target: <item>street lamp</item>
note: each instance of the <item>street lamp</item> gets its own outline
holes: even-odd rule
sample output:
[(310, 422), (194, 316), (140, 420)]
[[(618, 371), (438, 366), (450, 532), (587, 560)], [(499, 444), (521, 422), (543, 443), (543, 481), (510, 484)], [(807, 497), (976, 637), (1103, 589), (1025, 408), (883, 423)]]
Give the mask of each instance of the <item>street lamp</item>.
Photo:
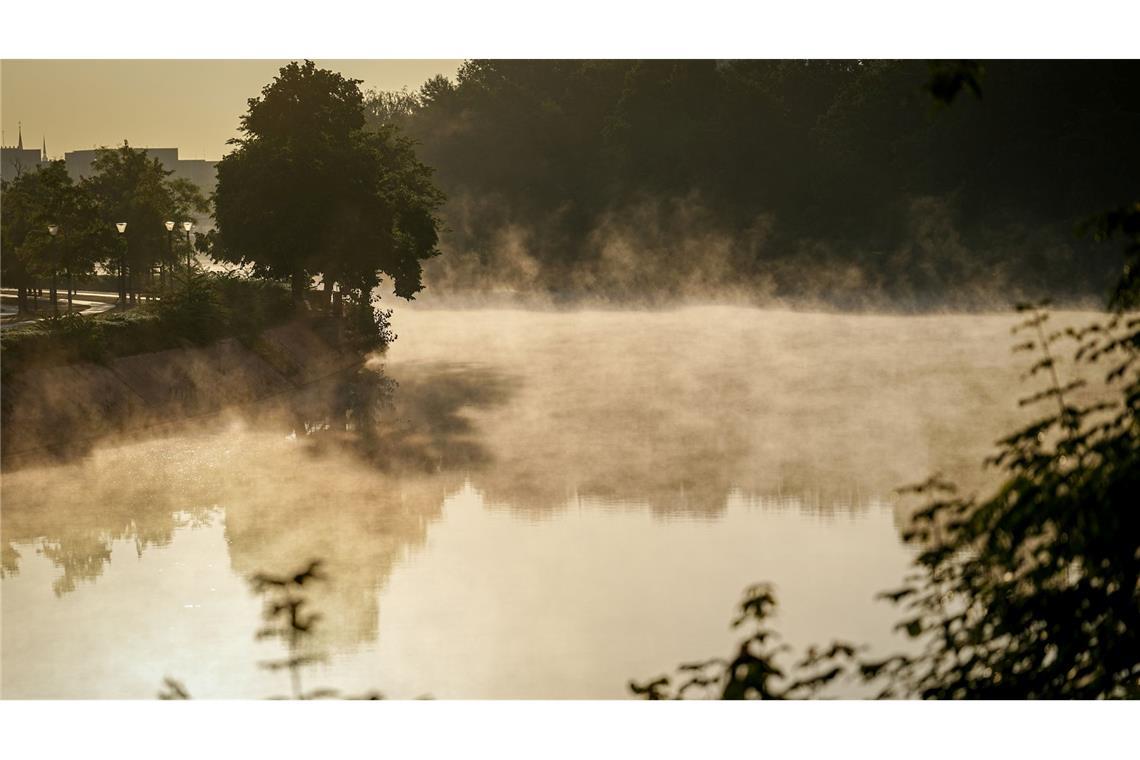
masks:
[(188, 220), (182, 222), (182, 229), (186, 232), (187, 250), (187, 286), (189, 290), (191, 270), (191, 243), (190, 232), (193, 226), (193, 222)]
[(129, 244), (126, 239), (125, 234), (127, 227), (127, 222), (116, 222), (115, 226), (124, 243), (121, 247), (124, 250), (120, 257), (119, 288), (120, 304), (125, 308), (127, 304), (126, 295), (126, 248)]
[[(168, 261), (172, 262), (173, 257), (172, 238), (172, 233), (176, 223), (172, 220), (168, 220), (163, 223), (168, 233)], [(166, 289), (165, 284), (165, 265), (160, 272), (160, 280), (162, 284), (163, 293)]]
[(51, 236), (52, 256), (52, 276), (50, 294), (54, 314), (58, 315), (57, 282), (57, 273), (58, 267), (57, 256), (56, 237), (59, 231), (59, 226), (53, 223), (47, 225), (47, 230)]

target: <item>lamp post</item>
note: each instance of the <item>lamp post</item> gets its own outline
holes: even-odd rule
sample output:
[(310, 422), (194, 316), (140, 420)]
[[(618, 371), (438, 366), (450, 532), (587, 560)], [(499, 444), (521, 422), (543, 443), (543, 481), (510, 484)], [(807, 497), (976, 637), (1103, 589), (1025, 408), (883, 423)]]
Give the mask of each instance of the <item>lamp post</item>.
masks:
[(120, 258), (119, 279), (119, 301), (121, 306), (125, 308), (127, 304), (126, 287), (126, 248), (128, 244), (125, 235), (127, 227), (127, 222), (117, 222), (115, 226), (123, 242)]
[(186, 263), (187, 271), (187, 292), (189, 293), (191, 277), (191, 242), (190, 233), (193, 226), (193, 222), (188, 220), (182, 222), (182, 227), (186, 234), (187, 250), (187, 259)]
[(50, 291), (50, 297), (52, 302), (53, 314), (58, 316), (57, 278), (58, 267), (56, 237), (59, 231), (59, 226), (56, 224), (47, 224), (47, 230), (51, 236), (52, 258), (51, 256), (52, 268), (52, 275)]
[[(168, 233), (168, 256), (167, 263), (172, 263), (173, 258), (172, 233), (176, 223), (172, 220), (168, 220), (163, 223)], [(165, 294), (166, 288), (165, 282), (166, 266), (164, 263), (160, 270), (160, 282), (162, 290)]]

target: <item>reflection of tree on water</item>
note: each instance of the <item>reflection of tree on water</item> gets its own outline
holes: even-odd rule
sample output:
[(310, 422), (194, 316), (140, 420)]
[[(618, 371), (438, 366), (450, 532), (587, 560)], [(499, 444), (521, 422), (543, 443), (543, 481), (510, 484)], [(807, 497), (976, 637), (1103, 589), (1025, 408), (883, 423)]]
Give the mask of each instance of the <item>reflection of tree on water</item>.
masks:
[(137, 550), (170, 543), (176, 530), (208, 520), (216, 505), (223, 512), (232, 567), (241, 575), (278, 574), (291, 570), (300, 557), (325, 557), (331, 580), (311, 592), (313, 607), (325, 617), (313, 645), (337, 651), (377, 637), (377, 592), (398, 562), (424, 542), (429, 523), (440, 516), (444, 499), (464, 485), (463, 467), (489, 460), (462, 408), (500, 403), (509, 392), (509, 381), (484, 371), (449, 368), (407, 379), (398, 396), (392, 396), (392, 384), (373, 366), (351, 377), (332, 380), (275, 408), (256, 410), (224, 432), (188, 434), (95, 451), (89, 458), (54, 468), (26, 469), (4, 474), (4, 573), (18, 573), (22, 545), (31, 544), (63, 571), (55, 586), (57, 594), (72, 591), (78, 582), (96, 580), (111, 560), (114, 542), (133, 539)]
[[(17, 572), (23, 544), (32, 543), (64, 572), (56, 586), (60, 594), (101, 575), (116, 540), (133, 539), (137, 550), (168, 543), (176, 529), (223, 507), (234, 566), (244, 575), (308, 556), (328, 557), (343, 587), (332, 593), (343, 608), (360, 607), (342, 627), (364, 637), (375, 636), (375, 591), (407, 548), (423, 541), (427, 522), (438, 517), (442, 500), (468, 478), (491, 506), (503, 505), (533, 516), (554, 514), (573, 502), (650, 509), (662, 515), (718, 516), (733, 494), (815, 511), (865, 504), (919, 473), (938, 469), (968, 486), (989, 446), (967, 421), (994, 404), (1002, 383), (972, 377), (956, 387), (928, 368), (865, 360), (863, 343), (885, 337), (897, 322), (871, 322), (866, 339), (830, 344), (826, 365), (776, 349), (785, 339), (800, 347), (800, 322), (772, 322), (787, 338), (743, 324), (723, 337), (700, 336), (703, 352), (682, 332), (670, 329), (668, 342), (637, 334), (642, 322), (605, 328), (604, 341), (591, 333), (563, 335), (564, 321), (539, 326), (539, 338), (480, 361), (446, 335), (427, 335), (417, 345), (439, 345), (419, 359), (389, 365), (395, 384), (375, 365), (313, 384), (279, 404), (245, 407), (238, 418), (210, 418), (208, 431), (97, 449), (88, 458), (55, 468), (27, 468), (4, 473), (3, 572)], [(900, 351), (926, 341), (919, 333), (902, 341)], [(651, 324), (684, 321), (683, 315), (660, 315)], [(900, 450), (898, 440), (927, 442)], [(501, 319), (486, 325), (503, 332)]]
[[(476, 406), (469, 411), (490, 465), (472, 470), (470, 479), (489, 504), (534, 516), (550, 516), (572, 504), (647, 509), (658, 515), (715, 518), (723, 514), (732, 495), (823, 513), (863, 508), (892, 492), (910, 470), (920, 471), (933, 458), (949, 469), (957, 465), (976, 478), (976, 466), (961, 451), (973, 453), (986, 441), (966, 440), (965, 430), (934, 423), (933, 416), (949, 412), (932, 402), (915, 423), (908, 411), (925, 406), (923, 398), (875, 398), (861, 405), (832, 408), (824, 390), (812, 393), (812, 377), (798, 381), (804, 391), (795, 397), (767, 396), (743, 381), (744, 369), (724, 366), (687, 373), (680, 371), (597, 377), (597, 369), (568, 370), (564, 377), (523, 378), (505, 406)], [(894, 446), (900, 427), (929, 445), (899, 452)], [(405, 368), (396, 366), (393, 372), (402, 384)]]
[[(350, 594), (374, 607), (372, 593), (405, 547), (422, 541), (426, 521), (437, 517), (442, 500), (468, 477), (491, 506), (504, 505), (531, 515), (551, 514), (575, 502), (651, 509), (656, 513), (719, 516), (733, 493), (820, 511), (890, 493), (914, 469), (940, 469), (968, 485), (982, 441), (964, 438), (971, 426), (955, 424), (955, 417), (992, 403), (993, 387), (968, 388), (969, 397), (945, 398), (938, 384), (910, 378), (896, 391), (884, 393), (902, 370), (888, 363), (863, 365), (860, 374), (845, 370), (858, 362), (858, 349), (832, 348), (833, 370), (817, 371), (777, 355), (764, 363), (768, 377), (751, 374), (755, 359), (735, 350), (713, 365), (685, 357), (691, 346), (588, 344), (593, 362), (576, 361), (574, 344), (560, 344), (555, 357), (532, 352), (528, 362), (405, 361), (391, 367), (398, 386), (374, 365), (309, 386), (283, 403), (242, 409), (241, 421), (211, 420), (212, 431), (95, 450), (87, 459), (54, 468), (28, 468), (4, 473), (3, 572), (16, 573), (21, 558), (15, 544), (31, 543), (62, 570), (59, 593), (100, 576), (116, 540), (133, 539), (138, 550), (168, 543), (174, 531), (221, 505), (227, 512), (227, 534), (235, 541), (234, 564), (242, 573), (273, 569), (272, 560), (295, 561), (298, 556), (350, 557), (334, 576), (356, 578), (365, 564), (373, 567)], [(899, 451), (891, 443), (904, 433), (937, 448)], [(830, 383), (842, 382), (845, 396), (862, 395), (862, 404), (837, 404)], [(791, 395), (773, 392), (790, 384), (801, 392)], [(375, 623), (354, 625), (367, 637)], [(508, 375), (498, 366), (515, 366), (518, 374)]]
[(473, 423), (469, 413), (475, 410), (501, 409), (517, 391), (517, 380), (489, 368), (463, 364), (439, 363), (401, 372), (398, 389), (392, 396), (391, 415), (384, 423), (370, 426), (362, 430), (362, 441), (373, 460), (390, 468), (440, 470), (473, 470), (496, 464), (480, 427)]
[(440, 517), (444, 499), (464, 485), (464, 467), (489, 461), (462, 409), (500, 403), (509, 392), (509, 381), (486, 372), (453, 367), (403, 378), (397, 391), (375, 368), (367, 368), (349, 381), (330, 385), (323, 397), (311, 394), (289, 409), (285, 421), (293, 439), (288, 464), (270, 456), (248, 461), (242, 482), (228, 494), (226, 532), (233, 569), (241, 575), (287, 573), (303, 557), (324, 557), (329, 580), (310, 593), (314, 606), (324, 617), (313, 644), (338, 650), (377, 638), (378, 590), (408, 551), (423, 544), (429, 523)]
[[(75, 590), (77, 583), (96, 580), (110, 561), (114, 542), (131, 540), (139, 556), (147, 547), (168, 545), (177, 529), (208, 520), (214, 503), (200, 480), (186, 469), (195, 467), (182, 441), (173, 441), (154, 452), (154, 443), (94, 452), (90, 458), (62, 467), (28, 469), (5, 473), (3, 483), (3, 519), (0, 526), (4, 548), (4, 575), (18, 573), (20, 556), (15, 544), (30, 544), (63, 572), (52, 584), (57, 595)], [(172, 469), (171, 462), (184, 463)]]
[(245, 577), (260, 572), (276, 576), (290, 571), (301, 557), (325, 557), (330, 580), (311, 592), (313, 608), (324, 616), (316, 644), (339, 650), (376, 637), (378, 621), (377, 592), (397, 564), (425, 540), (429, 523), (440, 517), (444, 499), (463, 484), (460, 476), (423, 475), (399, 478), (373, 470), (364, 470), (358, 463), (330, 455), (314, 461), (309, 454), (294, 450), (285, 462), (264, 460), (247, 469), (248, 486), (231, 489), (225, 529), (233, 571)]
[(940, 471), (969, 490), (984, 489), (994, 475), (976, 468), (1000, 434), (1025, 416), (1013, 401), (1021, 368), (1008, 362), (1007, 317), (915, 317), (785, 313), (741, 308), (713, 307), (660, 312), (414, 311), (400, 316), (417, 341), (396, 345), (388, 369), (396, 380), (450, 366), (511, 373), (511, 393), (502, 405), (467, 406), (464, 414), (491, 462), (471, 472), (471, 481), (489, 505), (543, 518), (577, 505), (647, 509), (658, 515), (718, 518), (736, 495), (746, 503), (783, 504), (818, 513), (858, 510), (889, 499), (900, 485)]

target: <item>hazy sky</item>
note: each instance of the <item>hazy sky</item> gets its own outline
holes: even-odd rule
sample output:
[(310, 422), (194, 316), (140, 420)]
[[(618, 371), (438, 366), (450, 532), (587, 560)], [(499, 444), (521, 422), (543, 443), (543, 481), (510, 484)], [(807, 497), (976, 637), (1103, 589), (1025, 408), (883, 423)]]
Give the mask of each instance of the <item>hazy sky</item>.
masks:
[[(5, 60), (0, 63), (0, 107), (4, 145), (16, 144), (18, 122), (22, 122), (25, 147), (39, 147), (46, 136), (49, 158), (61, 158), (64, 151), (120, 144), (125, 138), (134, 147), (180, 147), (180, 158), (218, 159), (226, 150), (226, 141), (235, 136), (240, 115), (245, 112), (247, 99), (256, 96), (287, 61), (273, 60)], [(362, 89), (392, 90), (407, 87), (413, 90), (434, 74), (455, 75), (461, 60), (316, 60), (317, 64), (363, 81)]]

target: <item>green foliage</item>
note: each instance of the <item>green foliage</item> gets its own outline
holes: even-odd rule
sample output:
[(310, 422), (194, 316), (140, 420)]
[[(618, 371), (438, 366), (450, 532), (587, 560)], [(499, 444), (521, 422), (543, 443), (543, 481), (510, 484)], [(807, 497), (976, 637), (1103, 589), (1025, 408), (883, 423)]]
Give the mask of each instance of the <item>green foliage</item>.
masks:
[(1140, 307), (1140, 201), (1099, 214), (1085, 221), (1080, 228), (1087, 234), (1091, 233), (1096, 241), (1104, 241), (1119, 237), (1125, 239), (1125, 247), (1123, 251), (1125, 259), (1121, 274), (1109, 298), (1109, 307), (1118, 311), (1135, 310)]
[[(93, 164), (94, 173), (77, 184), (72, 181), (62, 161), (50, 162), (3, 185), (2, 245), (5, 253), (0, 263), (5, 283), (20, 288), (22, 311), (24, 290), (36, 281), (65, 274), (73, 278), (91, 275), (101, 264), (103, 269), (128, 270), (133, 276), (115, 283), (121, 293), (134, 292), (147, 287), (143, 278), (159, 261), (171, 265), (182, 252), (181, 237), (177, 252), (163, 222), (167, 220), (183, 220), (208, 211), (209, 206), (194, 183), (181, 179), (170, 179), (159, 160), (124, 144), (120, 149), (100, 151)], [(126, 232), (119, 236), (114, 225), (126, 221)], [(49, 233), (49, 225), (56, 230), (55, 236)]]
[[(0, 233), (4, 255), (0, 259), (0, 267), (5, 284), (22, 288), (28, 286), (33, 278), (43, 278), (66, 271), (76, 274), (90, 271), (96, 261), (106, 255), (110, 239), (108, 230), (102, 228), (94, 200), (83, 188), (73, 183), (62, 160), (46, 164), (35, 171), (22, 173), (10, 182), (5, 181), (2, 188), (4, 212), (0, 217)], [(51, 236), (48, 225), (54, 226), (57, 234)]]
[[(147, 151), (132, 149), (125, 143), (120, 148), (100, 150), (93, 164), (93, 174), (83, 180), (81, 187), (93, 200), (99, 211), (104, 235), (111, 238), (111, 263), (125, 263), (136, 276), (156, 263), (177, 264), (181, 251), (173, 251), (171, 234), (165, 228), (165, 220), (181, 221), (208, 210), (208, 204), (194, 184), (182, 179), (170, 179), (172, 171), (164, 169), (160, 159), (148, 157)], [(127, 225), (122, 241), (115, 238), (114, 224), (125, 221)], [(136, 289), (127, 283), (129, 291)]]
[(124, 311), (113, 311), (93, 316), (63, 315), (4, 330), (0, 337), (5, 377), (29, 365), (59, 364), (82, 361), (103, 361), (115, 357), (179, 347), (188, 343), (203, 344), (229, 335), (251, 342), (266, 328), (285, 322), (294, 314), (288, 290), (278, 283), (261, 281), (230, 273), (211, 273), (192, 268), (188, 288), (185, 273), (179, 273), (171, 292), (157, 304)]
[[(888, 692), (934, 697), (1140, 698), (1140, 512), (1136, 510), (1140, 481), (1140, 318), (1134, 311), (1140, 292), (1134, 273), (1140, 246), (1139, 203), (1100, 216), (1090, 225), (1100, 239), (1124, 235), (1127, 261), (1110, 301), (1115, 311), (1106, 322), (1060, 332), (1046, 332), (1047, 313), (1034, 306), (1022, 307), (1030, 316), (1014, 330), (1032, 335), (1016, 348), (1040, 352), (1042, 358), (1030, 368), (1029, 377), (1048, 372), (1045, 388), (1023, 400), (1022, 404), (1045, 404), (1052, 411), (1000, 441), (1000, 452), (988, 462), (1004, 471), (1004, 484), (988, 499), (958, 498), (950, 485), (934, 481), (919, 489), (940, 496), (917, 514), (905, 539), (923, 548), (916, 564), (921, 572), (892, 596), (909, 614), (899, 625), (926, 644), (922, 657), (899, 659), (889, 672)], [(1061, 382), (1054, 346), (1061, 341), (1076, 342), (1075, 361), (1103, 373), (1106, 400), (1082, 405), (1072, 400), (1082, 381)]]
[[(922, 656), (900, 659), (890, 670), (887, 692), (939, 698), (1095, 698), (1140, 696), (1140, 516), (1135, 508), (1140, 486), (1140, 377), (1135, 370), (1138, 318), (1125, 316), (1069, 335), (1044, 333), (1045, 314), (1037, 310), (1022, 326), (1038, 332), (1028, 344), (1044, 354), (1030, 373), (1050, 371), (1047, 388), (1025, 402), (1055, 405), (1057, 410), (1005, 438), (991, 463), (1004, 471), (1004, 484), (988, 499), (958, 498), (950, 485), (932, 481), (918, 490), (938, 497), (916, 514), (906, 539), (923, 549), (916, 563), (921, 572), (891, 596), (907, 611), (899, 626), (925, 643)], [(1105, 384), (1117, 394), (1116, 400), (1080, 406), (1069, 400), (1078, 383), (1060, 384), (1049, 347), (1068, 337), (1080, 341), (1079, 356), (1085, 361), (1110, 363)], [(1112, 337), (1123, 326), (1127, 338)]]
[(279, 283), (251, 278), (235, 272), (207, 272), (193, 267), (189, 273), (177, 271), (171, 291), (158, 305), (157, 311), (170, 334), (194, 343), (203, 343), (229, 336), (252, 342), (265, 328), (288, 321), (294, 314), (288, 290)]
[[(231, 323), (235, 312), (249, 316), (243, 301), (232, 289), (228, 294), (234, 300), (224, 300), (216, 279), (199, 270), (192, 269), (180, 274), (170, 292), (159, 303), (158, 310), (163, 322), (173, 334), (195, 343), (206, 344), (233, 332)], [(251, 304), (255, 312), (258, 305)]]
[(378, 285), (381, 272), (392, 279), (396, 295), (411, 299), (422, 287), (420, 261), (437, 254), (438, 223), (434, 213), (442, 200), (426, 166), (417, 160), (411, 142), (389, 129), (365, 130), (363, 99), (357, 82), (307, 62), (285, 66), (259, 97), (251, 99), (241, 122), (242, 137), (233, 141), (236, 148), (219, 163), (215, 206), (221, 244), (220, 259), (251, 267), (257, 275), (290, 280), (298, 302), (312, 276), (368, 292)]
[[(706, 292), (730, 286), (775, 297), (814, 298), (838, 305), (967, 306), (1050, 296), (1076, 299), (1098, 294), (1110, 285), (1115, 267), (1111, 254), (1072, 237), (1073, 225), (1090, 212), (1131, 196), (1140, 166), (1140, 112), (1135, 108), (1136, 62), (993, 61), (980, 64), (956, 61), (635, 61), (479, 60), (466, 63), (453, 80), (434, 78), (416, 93), (378, 93), (365, 101), (370, 124), (394, 124), (413, 139), (447, 195), (448, 256), (430, 264), (433, 288), (509, 287), (636, 297), (681, 291), (691, 279)], [(984, 80), (986, 100), (953, 97), (958, 92), (979, 91)], [(931, 95), (954, 100), (954, 108), (930, 108)], [(606, 250), (621, 252), (620, 266), (611, 266)]]
[(139, 309), (126, 312), (110, 312), (92, 317), (87, 317), (76, 314), (63, 314), (5, 330), (0, 336), (0, 352), (2, 356), (4, 377), (11, 377), (22, 368), (33, 365), (62, 364), (81, 361), (100, 362), (115, 356), (159, 350), (173, 346), (174, 336), (166, 331), (157, 313), (150, 309)]
[(378, 299), (373, 298), (367, 293), (359, 291), (349, 291), (344, 319), (347, 330), (347, 338), (354, 345), (363, 350), (381, 349), (393, 342), (397, 336), (392, 332), (390, 321), (393, 310), (379, 308)]
[[(999, 452), (986, 463), (1001, 470), (1002, 486), (985, 498), (958, 496), (953, 485), (935, 478), (909, 490), (929, 500), (913, 517), (902, 537), (919, 551), (912, 572), (900, 588), (881, 594), (904, 612), (896, 627), (921, 645), (920, 653), (862, 661), (849, 646), (834, 647), (818, 661), (831, 680), (844, 674), (879, 685), (882, 697), (959, 698), (1139, 698), (1140, 686), (1140, 459), (1140, 318), (1132, 308), (1140, 294), (1132, 273), (1140, 240), (1136, 205), (1102, 216), (1094, 225), (1102, 237), (1124, 234), (1128, 261), (1113, 295), (1114, 311), (1107, 321), (1079, 329), (1047, 331), (1048, 315), (1038, 304), (1019, 307), (1028, 317), (1013, 330), (1026, 338), (1014, 350), (1041, 352), (1026, 376), (1047, 378), (1043, 389), (1022, 400), (1023, 405), (1046, 405), (1044, 415), (999, 441)], [(764, 678), (782, 675), (772, 664), (772, 653), (746, 650), (755, 637), (744, 643), (736, 662), (746, 665), (742, 675), (734, 665), (722, 665), (714, 683), (725, 683), (722, 696), (776, 694)], [(1074, 362), (1103, 375), (1105, 387), (1086, 404), (1074, 400), (1082, 380), (1063, 381), (1057, 346), (1064, 341), (1075, 342)], [(634, 688), (634, 692), (652, 698), (669, 694), (667, 678)], [(772, 598), (751, 594), (750, 601), (760, 618)]]
[(98, 361), (102, 359), (106, 348), (105, 338), (98, 322), (86, 319), (77, 314), (65, 314), (44, 319), (42, 323), (44, 332), (54, 341), (60, 344), (64, 350), (85, 361)]
[(800, 699), (814, 697), (844, 672), (834, 661), (852, 658), (857, 650), (851, 645), (839, 641), (823, 652), (812, 648), (790, 666), (782, 666), (779, 662), (790, 647), (774, 643), (780, 636), (766, 623), (775, 612), (776, 600), (773, 589), (764, 583), (748, 589), (733, 628), (751, 627), (750, 635), (742, 641), (736, 654), (729, 660), (717, 658), (681, 665), (675, 680), (679, 683), (674, 689), (672, 677), (662, 676), (643, 684), (629, 683), (632, 693), (650, 700), (704, 698), (733, 700), (746, 699)]
[(224, 309), (225, 328), (228, 333), (250, 342), (266, 327), (285, 322), (294, 315), (288, 290), (281, 283), (243, 276), (236, 273), (210, 273), (206, 281), (211, 293), (210, 297)]
[(307, 644), (321, 618), (319, 613), (303, 611), (309, 602), (303, 592), (305, 585), (327, 580), (320, 568), (322, 562), (318, 560), (310, 562), (298, 572), (281, 576), (275, 576), (263, 573), (255, 574), (250, 581), (254, 591), (266, 596), (263, 612), (267, 624), (257, 632), (257, 639), (279, 638), (286, 644), (287, 655), (284, 659), (262, 662), (262, 667), (272, 670), (287, 669), (290, 673), (294, 699), (304, 699), (326, 695), (322, 693), (306, 694), (301, 686), (301, 667), (326, 659), (321, 655), (308, 650)]
[[(255, 633), (258, 640), (279, 638), (285, 646), (286, 654), (283, 658), (260, 663), (263, 668), (273, 671), (288, 670), (290, 677), (292, 699), (302, 699), (341, 698), (337, 689), (321, 688), (305, 691), (302, 684), (302, 670), (307, 666), (326, 660), (326, 656), (315, 649), (314, 636), (323, 615), (317, 612), (308, 612), (311, 605), (306, 590), (316, 585), (329, 582), (321, 560), (312, 560), (297, 571), (280, 575), (257, 573), (250, 577), (249, 582), (254, 592), (264, 597), (263, 612), (264, 626)], [(182, 682), (168, 676), (164, 680), (164, 689), (157, 695), (164, 700), (184, 700), (192, 698)], [(381, 692), (371, 691), (361, 695), (343, 697), (350, 699), (383, 700)]]

